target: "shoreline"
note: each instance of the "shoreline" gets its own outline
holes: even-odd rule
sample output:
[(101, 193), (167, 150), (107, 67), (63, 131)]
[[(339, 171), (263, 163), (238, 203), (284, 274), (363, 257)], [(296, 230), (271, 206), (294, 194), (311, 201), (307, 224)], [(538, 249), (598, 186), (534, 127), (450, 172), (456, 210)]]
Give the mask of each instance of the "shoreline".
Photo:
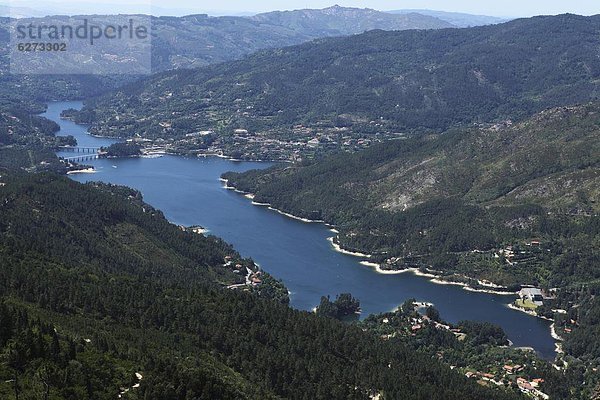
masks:
[(335, 242), (335, 237), (330, 237), (326, 239), (331, 243), (334, 250), (340, 253), (357, 257), (364, 258), (371, 258), (372, 256), (373, 255), (357, 252), (353, 252), (345, 249)]
[[(287, 160), (279, 160), (257, 159), (238, 159), (227, 156), (222, 154), (216, 153), (197, 153), (195, 157), (202, 158), (206, 158), (215, 157), (235, 162), (246, 162), (269, 163), (290, 163), (293, 161)], [(184, 154), (174, 153), (174, 155), (182, 155)]]
[[(489, 289), (474, 288), (463, 282), (452, 281), (444, 280), (442, 275), (422, 271), (418, 268), (409, 268), (398, 270), (388, 270), (382, 269), (380, 264), (363, 260), (358, 263), (371, 268), (377, 273), (384, 275), (398, 275), (410, 272), (417, 276), (422, 277), (429, 278), (432, 283), (442, 285), (451, 285), (460, 286), (467, 291), (494, 295), (513, 296), (517, 294), (514, 292), (495, 290), (504, 287), (487, 281), (481, 280), (476, 280), (482, 287), (489, 287)], [(270, 203), (262, 203), (254, 201), (255, 195), (251, 193), (242, 191), (230, 185), (228, 180), (222, 177), (218, 179), (224, 184), (224, 188), (243, 195), (250, 200), (252, 205), (264, 207), (290, 218), (306, 223), (320, 223), (326, 225), (332, 233), (339, 234), (339, 231), (333, 226), (321, 220), (311, 220), (299, 217), (275, 208)], [(334, 251), (351, 256), (370, 259), (373, 255), (348, 250), (344, 248), (339, 244), (335, 242), (335, 237), (326, 238), (331, 244)]]
[(384, 275), (395, 275), (402, 274), (408, 272), (408, 270), (403, 270), (397, 271), (387, 270), (381, 269), (380, 265), (379, 264), (366, 261), (361, 261), (360, 264), (375, 269), (377, 273)]
[(539, 315), (534, 311), (524, 309), (520, 307), (516, 306), (512, 303), (508, 303), (507, 307), (513, 310), (522, 312), (540, 319), (554, 323), (554, 320), (550, 318), (540, 315)]
[(324, 224), (325, 222), (321, 220), (312, 220), (296, 216), (273, 207), (270, 203), (262, 203), (254, 201), (255, 196), (254, 194), (239, 190), (232, 186), (230, 186), (228, 180), (223, 178), (219, 178), (220, 181), (224, 183), (224, 189), (231, 190), (237, 193), (244, 195), (245, 198), (252, 200), (251, 204), (256, 206), (267, 207), (268, 209), (276, 212), (287, 217), (306, 223), (315, 223)]
[(555, 346), (555, 352), (558, 354), (564, 354), (564, 351), (562, 347), (563, 338), (557, 334), (556, 330), (556, 326), (554, 322), (553, 322), (550, 327), (550, 331), (552, 338), (556, 341)]
[(381, 268), (380, 264), (363, 261), (359, 264), (373, 268), (377, 273), (385, 275), (397, 275), (407, 273), (412, 273), (416, 276), (427, 278), (429, 278), (430, 282), (440, 285), (453, 285), (462, 287), (464, 290), (477, 293), (481, 293), (497, 295), (513, 296), (517, 293), (514, 292), (502, 291), (487, 289), (482, 289), (474, 288), (463, 282), (444, 280), (441, 275), (437, 275), (432, 273), (424, 272), (417, 268), (408, 268), (400, 270), (386, 270)]
[(67, 171), (67, 175), (84, 174), (94, 174), (98, 172), (92, 167), (93, 168), (88, 168), (79, 170)]
[(512, 303), (508, 303), (510, 304), (507, 304), (507, 307), (513, 310), (521, 312), (529, 315), (534, 317), (538, 317), (538, 315), (533, 311), (527, 310), (516, 306)]
[(270, 205), (267, 208), (280, 214), (293, 219), (306, 223), (324, 223), (324, 221), (320, 220), (312, 220), (296, 216), (292, 214), (290, 214), (275, 208)]
[(554, 322), (551, 325), (551, 335), (555, 340), (559, 341), (563, 341), (564, 339), (556, 333), (556, 326)]
[(555, 343), (555, 350), (554, 350), (557, 355), (564, 353), (562, 346), (562, 342), (564, 339), (557, 334), (554, 320), (543, 316), (538, 315), (533, 311), (529, 311), (522, 308), (518, 307), (511, 303), (506, 306), (513, 310), (521, 312), (540, 319), (545, 321), (552, 322), (549, 328), (551, 337), (554, 339)]

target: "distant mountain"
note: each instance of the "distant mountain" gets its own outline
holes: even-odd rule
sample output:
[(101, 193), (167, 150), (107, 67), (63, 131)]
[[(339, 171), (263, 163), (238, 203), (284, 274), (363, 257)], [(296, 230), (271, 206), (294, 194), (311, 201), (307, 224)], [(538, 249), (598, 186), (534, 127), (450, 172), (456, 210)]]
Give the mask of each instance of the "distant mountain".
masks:
[(409, 14), (416, 13), (429, 16), (434, 17), (447, 22), (457, 27), (470, 27), (495, 24), (506, 22), (510, 20), (509, 18), (502, 18), (490, 16), (451, 12), (438, 11), (423, 9), (406, 9), (404, 10), (397, 10), (389, 11), (389, 13), (396, 14)]
[(549, 107), (597, 100), (600, 87), (600, 61), (596, 55), (600, 40), (600, 17), (561, 16), (517, 20), (504, 24), (464, 29), (392, 32), (374, 31), (352, 37), (325, 39), (293, 47), (259, 53), (239, 61), (201, 69), (169, 72), (152, 77), (87, 103), (80, 122), (92, 122), (93, 133), (111, 136), (128, 136), (134, 133), (151, 138), (170, 138), (210, 129), (222, 137), (232, 137), (237, 129), (243, 129), (260, 139), (231, 140), (229, 149), (248, 154), (261, 151), (256, 145), (256, 140), (270, 139), (283, 141), (296, 149), (303, 143), (310, 147), (340, 148), (347, 140), (376, 138), (378, 134), (390, 135), (423, 131), (443, 131), (455, 125), (523, 118)]
[[(416, 14), (394, 15), (367, 9), (333, 7), (323, 10), (305, 10), (262, 14), (250, 17), (210, 17), (206, 15), (190, 15), (182, 17), (151, 17), (153, 35), (152, 48), (152, 72), (159, 72), (172, 69), (198, 67), (235, 60), (260, 50), (294, 45), (325, 37), (351, 35), (374, 29), (396, 30), (445, 28), (452, 25), (435, 18)], [(27, 86), (31, 88), (45, 87), (33, 93), (35, 97), (50, 99), (64, 98), (64, 91), (49, 91), (47, 86), (54, 86), (45, 78), (26, 78), (8, 75), (8, 46), (11, 19), (0, 17), (0, 79), (9, 92), (19, 91), (18, 87)], [(91, 76), (70, 78), (81, 90), (69, 95), (71, 99), (96, 95), (98, 91), (117, 87), (124, 82), (135, 80), (135, 76), (118, 77), (112, 74), (108, 77)], [(71, 48), (66, 57), (58, 57), (54, 69), (63, 71), (83, 56)], [(22, 22), (48, 26), (69, 19), (63, 16), (52, 16), (41, 18), (27, 19)], [(104, 53), (98, 50), (97, 54), (88, 54), (86, 58), (93, 58), (89, 62), (111, 66)], [(16, 16), (44, 14), (13, 7)], [(111, 21), (118, 17), (107, 15), (88, 16), (90, 20)], [(127, 56), (125, 48), (122, 52), (112, 50), (110, 54)], [(0, 6), (0, 11), (10, 15), (9, 6)]]
[(324, 37), (352, 35), (375, 29), (390, 30), (425, 29), (436, 29), (452, 27), (452, 25), (436, 18), (417, 14), (393, 15), (369, 9), (347, 8), (337, 6), (319, 10), (303, 10), (283, 12), (274, 12), (248, 17), (210, 17), (206, 15), (192, 15), (179, 18), (173, 17), (161, 17), (152, 19), (156, 37), (153, 44), (154, 71), (183, 67), (195, 67), (237, 59), (262, 49), (281, 47), (297, 44)]
[(0, 17), (10, 17), (14, 18), (31, 17), (42, 17), (49, 14), (47, 11), (26, 7), (15, 6), (0, 4)]
[(423, 29), (436, 29), (453, 27), (453, 25), (437, 18), (417, 13), (410, 13), (399, 15), (395, 15), (370, 9), (364, 9), (335, 6), (318, 10), (310, 9), (290, 11), (280, 11), (261, 14), (251, 17), (252, 20), (273, 25), (284, 26), (299, 32), (310, 32), (317, 33), (321, 36), (340, 35), (351, 35), (375, 29), (390, 30)]
[[(206, 15), (190, 15), (182, 17), (151, 17), (153, 34), (152, 53), (153, 71), (157, 72), (182, 67), (189, 68), (238, 59), (246, 55), (262, 49), (289, 46), (324, 37), (352, 35), (375, 29), (392, 30), (449, 28), (453, 25), (436, 18), (413, 13), (404, 15), (393, 15), (369, 9), (347, 8), (337, 6), (319, 10), (304, 10), (285, 12), (275, 12), (248, 17), (210, 17)], [(28, 19), (23, 22), (37, 25), (52, 25), (68, 19), (63, 16), (52, 16), (39, 19)], [(110, 15), (87, 16), (101, 24), (124, 18)], [(9, 20), (3, 20), (0, 28), (8, 29)], [(8, 7), (4, 6), (4, 11), (8, 12)]]

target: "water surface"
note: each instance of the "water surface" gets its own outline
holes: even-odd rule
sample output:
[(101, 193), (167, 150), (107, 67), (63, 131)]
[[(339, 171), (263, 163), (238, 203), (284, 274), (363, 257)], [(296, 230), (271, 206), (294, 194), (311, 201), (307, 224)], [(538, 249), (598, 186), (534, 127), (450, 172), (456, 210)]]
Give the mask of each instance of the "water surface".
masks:
[[(360, 300), (364, 316), (393, 310), (409, 298), (434, 303), (445, 320), (452, 322), (463, 320), (489, 321), (502, 326), (515, 345), (532, 347), (547, 359), (554, 356), (554, 341), (550, 334), (548, 322), (508, 308), (507, 304), (513, 301), (515, 297), (469, 292), (457, 286), (435, 284), (426, 278), (409, 273), (398, 275), (382, 275), (360, 264), (361, 259), (334, 251), (327, 238), (334, 236), (325, 225), (304, 223), (281, 215), (264, 207), (253, 206), (250, 200), (235, 192), (224, 189), (219, 177), (226, 171), (245, 171), (251, 169), (268, 167), (270, 163), (237, 162), (216, 158), (189, 158), (173, 156), (151, 159), (143, 158), (110, 160), (104, 159), (87, 162), (97, 169), (97, 174), (72, 175), (73, 179), (82, 182), (93, 180), (125, 185), (138, 189), (143, 193), (145, 201), (162, 210), (168, 219), (174, 223), (184, 225), (201, 225), (233, 245), (244, 257), (251, 257), (264, 269), (283, 281), (291, 292), (291, 306), (308, 311), (318, 304), (322, 295), (332, 295), (348, 292)], [(106, 146), (115, 140), (94, 138), (86, 133), (86, 128), (58, 118), (61, 110), (71, 107), (78, 108), (82, 104), (77, 102), (57, 102), (50, 105), (46, 116), (61, 124), (63, 134), (74, 135), (81, 146)]]

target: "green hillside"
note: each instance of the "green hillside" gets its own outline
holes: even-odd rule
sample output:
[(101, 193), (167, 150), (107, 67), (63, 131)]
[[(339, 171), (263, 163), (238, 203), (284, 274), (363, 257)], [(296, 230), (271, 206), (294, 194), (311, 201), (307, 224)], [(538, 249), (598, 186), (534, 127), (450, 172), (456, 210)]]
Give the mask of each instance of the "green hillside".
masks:
[(83, 185), (53, 175), (4, 172), (0, 189), (0, 296), (4, 299), (0, 309), (0, 348), (4, 358), (0, 368), (0, 394), (3, 399), (31, 398), (47, 392), (49, 399), (116, 398), (119, 394), (128, 399), (305, 398), (366, 399), (378, 394), (391, 399), (443, 399), (518, 398), (514, 393), (482, 388), (435, 360), (415, 352), (396, 341), (385, 342), (363, 329), (295, 310), (268, 298), (273, 291), (254, 289), (250, 292), (226, 290), (221, 286), (240, 281), (228, 259), (256, 269), (251, 260), (242, 260), (232, 248), (216, 238), (190, 233), (168, 223), (160, 212), (141, 202), (140, 194), (130, 189), (104, 185)]
[[(377, 255), (380, 261), (401, 257), (399, 264), (435, 265), (441, 269), (508, 284), (547, 284), (561, 286), (566, 278), (560, 259), (571, 251), (592, 256), (594, 249), (583, 250), (587, 244), (597, 240), (600, 193), (600, 103), (583, 106), (551, 109), (518, 124), (451, 131), (440, 135), (426, 135), (411, 139), (391, 141), (354, 154), (342, 154), (316, 161), (239, 174), (226, 174), (229, 184), (256, 195), (256, 201), (268, 203), (293, 214), (314, 219), (322, 219), (339, 227), (341, 244)], [(497, 261), (464, 262), (457, 254), (474, 251), (491, 251), (505, 245), (522, 243), (540, 237), (553, 251), (532, 264), (502, 265)], [(568, 274), (598, 278), (596, 269), (584, 262), (581, 269), (573, 267)]]
[[(504, 24), (464, 29), (390, 32), (373, 31), (351, 37), (320, 40), (298, 46), (258, 53), (239, 61), (200, 69), (171, 72), (151, 77), (88, 103), (78, 120), (92, 123), (92, 133), (110, 136), (131, 136), (135, 133), (149, 138), (166, 140), (176, 151), (198, 151), (208, 148), (244, 158), (292, 158), (342, 148), (351, 150), (367, 142), (397, 137), (402, 133), (442, 131), (456, 125), (508, 120), (519, 120), (550, 107), (581, 103), (597, 99), (600, 65), (596, 52), (600, 39), (599, 17), (559, 16), (516, 20)], [(203, 137), (184, 136), (201, 131), (214, 131), (216, 136)]]
[[(354, 154), (342, 154), (318, 160), (241, 174), (227, 173), (228, 185), (255, 194), (254, 200), (305, 218), (320, 219), (334, 225), (339, 232), (336, 241), (345, 248), (374, 255), (369, 261), (388, 271), (413, 268), (478, 289), (490, 290), (490, 281), (505, 287), (492, 286), (493, 290), (518, 291), (523, 284), (543, 288), (548, 297), (534, 312), (539, 316), (551, 319), (565, 353), (558, 356), (557, 367), (564, 368), (577, 381), (595, 385), (591, 376), (598, 367), (600, 332), (599, 323), (600, 263), (600, 103), (550, 109), (519, 123), (494, 125), (388, 142)], [(568, 398), (578, 398), (572, 392)]]

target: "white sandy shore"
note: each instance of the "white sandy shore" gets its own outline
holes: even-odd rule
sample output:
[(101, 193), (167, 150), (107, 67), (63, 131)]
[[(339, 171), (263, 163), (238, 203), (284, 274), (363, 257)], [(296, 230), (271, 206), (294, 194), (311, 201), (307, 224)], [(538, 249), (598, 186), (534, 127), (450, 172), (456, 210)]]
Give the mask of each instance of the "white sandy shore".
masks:
[[(407, 273), (412, 273), (417, 276), (429, 278), (432, 283), (442, 285), (452, 285), (459, 286), (468, 291), (479, 293), (514, 296), (515, 292), (510, 292), (485, 289), (479, 289), (473, 288), (461, 282), (442, 280), (440, 275), (436, 275), (431, 273), (423, 272), (417, 268), (408, 268), (400, 270), (386, 270), (381, 268), (380, 264), (366, 261), (363, 261), (359, 264), (373, 268), (377, 273), (387, 275), (395, 275)], [(502, 286), (495, 285), (492, 287), (497, 287), (501, 288)]]
[(491, 282), (483, 280), (479, 280), (477, 281), (480, 286), (496, 289), (505, 289), (505, 287), (500, 285), (495, 284)]
[(228, 160), (231, 161), (237, 162), (241, 162), (242, 160), (232, 158), (219, 153), (205, 153), (203, 154), (198, 154), (197, 157), (205, 157), (203, 158), (215, 157)]
[(473, 288), (469, 286), (464, 286), (463, 288), (468, 291), (480, 293), (492, 294), (499, 295), (504, 295), (513, 296), (517, 293), (504, 291), (500, 291), (485, 289), (479, 289)]
[(232, 190), (236, 192), (237, 193), (243, 194), (245, 195), (249, 193), (243, 192), (241, 191), (232, 186), (229, 185), (228, 180), (223, 178), (219, 178), (220, 181), (224, 183), (224, 185), (223, 187), (228, 190)]
[(361, 261), (360, 264), (369, 267), (373, 268), (378, 274), (387, 275), (394, 275), (403, 274), (408, 272), (412, 272), (412, 271), (408, 269), (402, 270), (386, 270), (381, 268), (380, 264), (375, 263), (366, 261)]
[(324, 223), (324, 221), (320, 220), (312, 220), (304, 218), (299, 217), (285, 212), (275, 208), (271, 206), (268, 206), (268, 209), (276, 212), (287, 217), (306, 223)]
[[(460, 286), (464, 289), (473, 292), (500, 295), (513, 295), (516, 293), (494, 290), (504, 288), (489, 281), (480, 280), (477, 281), (479, 285), (491, 289), (479, 289), (473, 288), (464, 283), (444, 280), (438, 275), (422, 271), (417, 268), (410, 268), (399, 270), (388, 270), (382, 269), (380, 264), (375, 263), (363, 260), (360, 264), (373, 268), (377, 273), (385, 275), (396, 275), (411, 272), (418, 276), (430, 278), (432, 283), (443, 285), (453, 285)], [(253, 194), (241, 191), (229, 185), (228, 179), (220, 178), (220, 181), (224, 183), (225, 188), (236, 192), (242, 194), (247, 198), (252, 200), (253, 205), (266, 207), (271, 210), (290, 218), (306, 223), (326, 223), (321, 220), (311, 220), (293, 215), (272, 207), (270, 203), (261, 203), (254, 201), (255, 196)], [(335, 242), (335, 237), (330, 237), (326, 240), (330, 242), (334, 250), (340, 253), (362, 258), (372, 258), (372, 255), (348, 250), (345, 249)], [(339, 234), (339, 231), (330, 225), (327, 225), (332, 233)]]
[(418, 276), (436, 279), (437, 277), (439, 280), (439, 276), (431, 273), (423, 272), (420, 269), (416, 268), (412, 268), (408, 270), (414, 271), (413, 272), (414, 274)]
[(532, 316), (537, 317), (537, 314), (533, 311), (531, 311), (518, 307), (511, 303), (510, 303), (506, 305), (509, 308), (516, 311), (519, 311)]
[(436, 284), (441, 285), (458, 286), (465, 287), (467, 286), (463, 283), (454, 281), (448, 281), (438, 278), (434, 278), (430, 280), (431, 282)]
[[(253, 206), (254, 205), (267, 207), (268, 209), (290, 218), (306, 223), (325, 223), (321, 220), (312, 220), (300, 217), (294, 215), (275, 208), (269, 203), (261, 203), (252, 201)], [(220, 181), (224, 183), (224, 188), (228, 190), (232, 190), (237, 193), (242, 194), (248, 199), (252, 200), (256, 197), (253, 194), (239, 190), (232, 186), (230, 186), (227, 179), (220, 178)]]
[(227, 182), (226, 182), (224, 186), (225, 189), (234, 191), (235, 193), (242, 194), (245, 196), (249, 194), (249, 193), (239, 190), (232, 186), (229, 186)]
[(559, 341), (563, 341), (564, 339), (560, 336), (557, 334), (556, 329), (555, 323), (552, 323), (550, 329), (551, 327), (551, 335), (555, 340)]
[(198, 158), (209, 158), (214, 157), (227, 160), (234, 162), (248, 162), (269, 163), (292, 163), (288, 160), (273, 160), (257, 159), (253, 159), (243, 160), (229, 157), (219, 153), (202, 153), (197, 155)]
[(562, 343), (558, 342), (556, 342), (555, 345), (555, 352), (558, 354), (564, 354), (563, 346)]
[(93, 174), (97, 172), (94, 168), (90, 168), (86, 169), (83, 169), (79, 170), (69, 171), (68, 170), (67, 175), (82, 174)]
[(564, 339), (560, 336), (557, 334), (556, 329), (555, 323), (553, 322), (550, 327), (550, 330), (552, 338), (556, 341), (555, 344), (555, 352), (558, 354), (563, 354), (564, 352), (563, 348), (562, 347), (562, 343), (561, 343)]
[(371, 255), (362, 253), (349, 251), (343, 248), (338, 244), (334, 242), (334, 237), (329, 237), (327, 240), (331, 243), (334, 250), (340, 253), (357, 257), (369, 258), (373, 257)]
[(268, 203), (262, 203), (254, 201), (253, 200), (251, 204), (257, 206), (268, 207), (272, 205)]
[[(319, 220), (312, 220), (304, 218), (299, 217), (285, 212), (275, 208), (269, 203), (262, 203), (254, 201), (252, 201), (252, 205), (258, 206), (265, 207), (272, 211), (274, 211), (289, 218), (306, 223), (323, 223), (323, 221)], [(248, 194), (244, 196), (250, 199), (254, 199), (254, 195)]]
[(551, 322), (554, 322), (554, 320), (550, 318), (543, 316), (539, 315), (534, 311), (527, 310), (516, 306), (512, 303), (508, 304), (507, 303), (507, 307), (514, 310), (519, 311), (538, 318)]

